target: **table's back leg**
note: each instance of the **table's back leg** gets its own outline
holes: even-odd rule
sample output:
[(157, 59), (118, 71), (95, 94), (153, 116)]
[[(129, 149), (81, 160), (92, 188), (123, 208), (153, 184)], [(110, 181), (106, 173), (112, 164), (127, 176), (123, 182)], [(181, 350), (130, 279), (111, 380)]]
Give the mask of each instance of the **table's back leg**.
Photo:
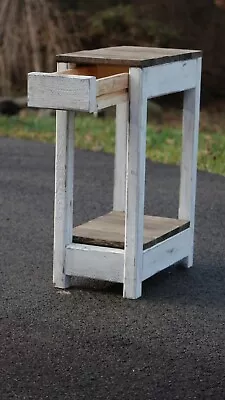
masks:
[(127, 135), (129, 111), (129, 101), (116, 105), (116, 124), (115, 147), (114, 175), (113, 208), (114, 211), (125, 211), (125, 196), (126, 190), (125, 186), (126, 176), (126, 159)]
[(147, 97), (145, 94), (145, 70), (137, 68), (130, 68), (130, 81), (129, 85), (130, 105), (130, 114), (127, 147), (127, 163), (126, 186), (126, 202), (125, 225), (125, 251), (124, 274), (124, 284), (123, 297), (134, 299), (140, 297), (142, 292), (143, 241), (144, 209), (145, 175), (146, 132), (147, 116)]
[(179, 211), (178, 215), (179, 219), (190, 220), (190, 242), (186, 245), (188, 246), (187, 251), (188, 255), (184, 262), (184, 266), (191, 267), (193, 264), (194, 235), (195, 215), (196, 184), (197, 172), (198, 145), (199, 125), (200, 95), (201, 77), (201, 58), (196, 60), (196, 87), (188, 90), (184, 92), (183, 119), (183, 132), (182, 149), (181, 172), (179, 207)]
[[(65, 247), (72, 242), (73, 216), (73, 181), (74, 159), (74, 111), (60, 111), (56, 110), (56, 140), (55, 163), (55, 193), (54, 216), (54, 241), (53, 264), (53, 282), (56, 287), (61, 288), (66, 288), (70, 286), (70, 277), (64, 274), (65, 252)], [(57, 68), (58, 71), (64, 70), (68, 68), (68, 65), (64, 63), (58, 63)]]

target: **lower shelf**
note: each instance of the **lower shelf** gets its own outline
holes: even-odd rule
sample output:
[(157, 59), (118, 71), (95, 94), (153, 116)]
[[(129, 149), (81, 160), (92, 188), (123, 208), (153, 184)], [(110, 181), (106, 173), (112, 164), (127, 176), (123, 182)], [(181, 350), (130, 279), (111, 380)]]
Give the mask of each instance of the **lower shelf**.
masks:
[[(76, 243), (123, 249), (124, 249), (125, 223), (125, 213), (113, 211), (74, 228), (73, 233), (73, 242)], [(145, 250), (165, 240), (190, 227), (190, 222), (182, 220), (152, 216), (144, 216), (143, 248)]]

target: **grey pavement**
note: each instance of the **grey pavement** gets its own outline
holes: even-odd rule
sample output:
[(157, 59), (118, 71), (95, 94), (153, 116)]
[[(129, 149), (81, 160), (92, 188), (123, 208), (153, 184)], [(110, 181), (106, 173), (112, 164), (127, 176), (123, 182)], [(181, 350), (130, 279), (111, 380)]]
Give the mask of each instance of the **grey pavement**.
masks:
[[(143, 297), (136, 301), (122, 299), (122, 285), (74, 278), (71, 290), (63, 291), (55, 289), (52, 284), (53, 207), (54, 195), (54, 145), (0, 138), (0, 352), (0, 399), (33, 399), (128, 400), (225, 399), (225, 178), (199, 171), (197, 194), (195, 256), (194, 267), (188, 270), (177, 267), (169, 268), (146, 281), (143, 286)], [(76, 180), (74, 220), (79, 223), (109, 211), (112, 205), (113, 173), (113, 156), (77, 150), (76, 154), (75, 171)], [(155, 215), (176, 217), (178, 204), (179, 171), (178, 167), (156, 164), (148, 161), (146, 183), (146, 212)]]

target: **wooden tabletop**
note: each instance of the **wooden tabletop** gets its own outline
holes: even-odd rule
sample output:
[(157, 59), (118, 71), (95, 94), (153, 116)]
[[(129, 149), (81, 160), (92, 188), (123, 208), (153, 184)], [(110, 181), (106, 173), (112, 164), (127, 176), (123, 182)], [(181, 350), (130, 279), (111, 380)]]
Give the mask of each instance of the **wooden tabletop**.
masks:
[(117, 47), (111, 47), (92, 50), (87, 50), (70, 53), (60, 54), (56, 56), (57, 62), (68, 62), (78, 64), (114, 64), (124, 65), (132, 67), (147, 67), (162, 64), (174, 62), (174, 61), (185, 60), (201, 57), (202, 52), (198, 50), (167, 49), (161, 48), (130, 46), (121, 46)]

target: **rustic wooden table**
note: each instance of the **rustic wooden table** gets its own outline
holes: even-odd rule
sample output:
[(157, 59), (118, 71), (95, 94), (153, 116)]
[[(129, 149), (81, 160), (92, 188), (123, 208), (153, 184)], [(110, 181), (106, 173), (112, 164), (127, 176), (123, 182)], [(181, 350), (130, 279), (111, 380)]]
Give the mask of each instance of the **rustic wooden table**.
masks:
[[(57, 110), (56, 117), (55, 191), (53, 280), (56, 287), (63, 288), (70, 287), (70, 276), (81, 276), (123, 283), (123, 295), (127, 298), (135, 299), (141, 296), (143, 280), (179, 261), (188, 267), (193, 265), (195, 207), (200, 91), (202, 55), (200, 51), (138, 47), (123, 46), (57, 55), (57, 73), (29, 73), (28, 78), (28, 103), (29, 107), (51, 108)], [(113, 211), (80, 226), (73, 227), (74, 111), (79, 110), (93, 112), (116, 105), (116, 136)], [(147, 109), (147, 100), (176, 92), (184, 92), (183, 121), (183, 139), (182, 150), (179, 207), (177, 219), (164, 218), (160, 216), (144, 216), (145, 166)]]

